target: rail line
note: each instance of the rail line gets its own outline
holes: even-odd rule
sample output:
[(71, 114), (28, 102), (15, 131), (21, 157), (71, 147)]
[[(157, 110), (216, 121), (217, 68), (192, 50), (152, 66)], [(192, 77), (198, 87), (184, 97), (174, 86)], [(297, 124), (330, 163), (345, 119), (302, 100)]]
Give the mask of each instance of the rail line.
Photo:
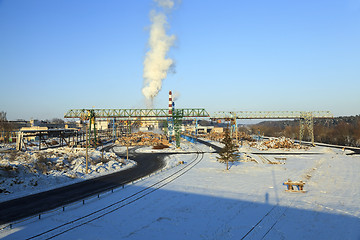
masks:
[[(241, 240), (246, 239), (265, 239), (266, 236), (272, 231), (276, 224), (278, 224), (279, 220), (283, 217), (288, 209), (297, 201), (300, 196), (298, 196), (294, 199), (292, 199), (290, 203), (286, 206), (280, 206), (278, 202), (276, 205), (275, 205), (261, 217), (261, 219), (254, 225), (252, 227), (245, 235), (241, 237)], [(272, 163), (270, 160), (265, 157), (261, 155), (258, 155), (264, 163)]]
[(196, 157), (189, 163), (185, 165), (180, 169), (170, 175), (143, 189), (114, 203), (86, 215), (70, 221), (48, 230), (28, 238), (26, 239), (36, 239), (41, 237), (41, 239), (51, 239), (70, 231), (103, 217), (128, 205), (135, 202), (156, 191), (162, 188), (170, 183), (174, 181), (189, 171), (201, 162), (204, 156), (204, 152), (197, 148), (196, 151)]
[(289, 206), (282, 208), (277, 204), (276, 204), (267, 212), (266, 213), (245, 235), (241, 237), (241, 240), (246, 239), (264, 239), (267, 235), (279, 221), (280, 219), (290, 207), (291, 206)]

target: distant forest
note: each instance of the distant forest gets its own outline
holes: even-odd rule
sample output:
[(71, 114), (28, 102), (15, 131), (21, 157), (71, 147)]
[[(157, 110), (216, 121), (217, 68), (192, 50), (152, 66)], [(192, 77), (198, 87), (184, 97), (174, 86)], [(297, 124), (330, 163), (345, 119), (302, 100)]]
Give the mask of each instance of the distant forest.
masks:
[[(360, 115), (355, 116), (343, 117), (336, 117), (332, 119), (314, 119), (314, 134), (315, 142), (319, 142), (324, 143), (340, 145), (360, 147)], [(248, 128), (243, 127), (240, 131), (250, 131), (250, 133), (255, 134), (259, 132), (265, 136), (277, 137), (282, 136), (288, 137), (294, 139), (299, 139), (300, 124), (298, 119), (293, 121), (266, 121), (253, 125)], [(305, 127), (305, 135), (303, 140), (310, 140), (307, 129)]]

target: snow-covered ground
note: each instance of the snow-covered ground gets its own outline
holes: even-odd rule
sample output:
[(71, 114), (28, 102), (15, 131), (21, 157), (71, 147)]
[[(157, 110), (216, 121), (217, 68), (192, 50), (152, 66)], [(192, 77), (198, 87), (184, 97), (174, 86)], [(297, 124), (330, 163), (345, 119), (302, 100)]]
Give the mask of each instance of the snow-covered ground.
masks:
[[(286, 158), (285, 164), (266, 164), (259, 159), (259, 154), (251, 154), (256, 150), (245, 146), (241, 150), (243, 154), (258, 159), (258, 163), (253, 161), (241, 162), (232, 165), (229, 171), (225, 171), (225, 165), (216, 161), (216, 153), (205, 153), (201, 162), (181, 177), (144, 197), (125, 206), (114, 209), (112, 212), (55, 237), (55, 239), (252, 239), (360, 239), (360, 177), (358, 173), (360, 168), (360, 155), (347, 155), (339, 149), (316, 147), (308, 150), (311, 154), (289, 154), (292, 150), (286, 151), (287, 155), (283, 155), (277, 150), (278, 155), (263, 155), (273, 162), (276, 157)], [(185, 159), (186, 164), (177, 166), (129, 186), (124, 189), (120, 189), (89, 201), (85, 205), (81, 203), (75, 204), (63, 211), (61, 210), (44, 215), (41, 220), (34, 218), (0, 231), (0, 238), (9, 239), (21, 239), (30, 237), (93, 212), (145, 189), (160, 180), (178, 171), (196, 158), (195, 154), (169, 155), (172, 163)], [(305, 189), (307, 193), (293, 193), (285, 192), (286, 187), (282, 184), (289, 179), (295, 181), (302, 180), (306, 182)], [(68, 229), (75, 225), (69, 224)]]
[(120, 159), (115, 153), (107, 152), (102, 153), (99, 149), (89, 149), (88, 153), (89, 159), (88, 174), (86, 174), (86, 149), (73, 149), (65, 147), (60, 148), (43, 150), (39, 152), (34, 149), (26, 152), (10, 153), (0, 153), (0, 202), (52, 189), (71, 184), (80, 181), (123, 170), (136, 165), (134, 161), (130, 160)]
[[(86, 170), (85, 149), (80, 149), (63, 147), (54, 149), (49, 149), (38, 152), (38, 147), (35, 143), (34, 146), (29, 146), (27, 152), (9, 153), (0, 153), (0, 202), (52, 189), (71, 184), (91, 178), (97, 177), (126, 169), (135, 166), (137, 162), (118, 158), (113, 151), (104, 153), (103, 157), (100, 148), (96, 149), (89, 149), (89, 159), (88, 174), (85, 174)], [(157, 150), (150, 147), (143, 147), (135, 151), (141, 153), (161, 152), (162, 153), (183, 153), (194, 152), (198, 149), (183, 141), (180, 148), (176, 148), (174, 143), (168, 148)], [(166, 158), (166, 168), (173, 167), (178, 164), (177, 158), (187, 158), (185, 155), (172, 158)], [(115, 146), (114, 151), (125, 155), (127, 148), (123, 146)], [(200, 150), (210, 152), (215, 151), (211, 148), (201, 145)], [(1, 146), (5, 149), (13, 149), (13, 145)], [(129, 150), (134, 148), (130, 146)]]
[(136, 150), (137, 153), (170, 153), (168, 154), (177, 153), (194, 153), (198, 151), (207, 152), (207, 153), (216, 151), (213, 148), (202, 144), (197, 144), (195, 145), (183, 139), (181, 139), (181, 143), (179, 148), (177, 148), (175, 142), (172, 142), (169, 147), (170, 148), (158, 149), (152, 149), (154, 148), (150, 146), (146, 147), (143, 147)]

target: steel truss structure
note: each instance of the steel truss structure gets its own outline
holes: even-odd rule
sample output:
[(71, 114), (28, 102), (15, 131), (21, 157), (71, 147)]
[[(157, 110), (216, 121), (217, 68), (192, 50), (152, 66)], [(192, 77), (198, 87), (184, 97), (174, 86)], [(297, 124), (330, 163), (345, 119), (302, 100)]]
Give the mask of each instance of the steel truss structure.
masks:
[(329, 111), (231, 111), (227, 112), (221, 111), (223, 112), (217, 112), (210, 118), (214, 120), (219, 119), (224, 119), (230, 121), (236, 122), (236, 119), (300, 119), (300, 132), (299, 136), (300, 144), (304, 136), (305, 128), (306, 127), (310, 135), (312, 144), (314, 145), (314, 133), (313, 129), (314, 125), (314, 118), (333, 118), (333, 114)]
[[(85, 118), (90, 115), (91, 112), (93, 112), (96, 118), (155, 118), (166, 118), (171, 116), (168, 109), (70, 109), (64, 116), (64, 118)], [(182, 117), (187, 117), (191, 118), (196, 117), (210, 117), (210, 116), (205, 109), (197, 108), (186, 108), (184, 109), (180, 109), (183, 115)]]
[(231, 118), (231, 119), (235, 117), (238, 119), (298, 119), (303, 118), (306, 116), (310, 116), (313, 118), (333, 118), (333, 114), (329, 111), (228, 111), (230, 112), (220, 111), (222, 112), (217, 112), (210, 118), (218, 119)]
[(182, 109), (175, 109), (173, 112), (173, 118), (172, 116), (173, 121), (173, 125), (175, 133), (176, 147), (179, 148), (180, 146), (180, 133), (183, 117), (184, 114)]
[[(95, 138), (94, 141), (96, 144), (96, 134), (95, 119), (100, 118), (106, 118), (121, 119), (132, 122), (147, 121), (151, 118), (159, 119), (164, 118), (164, 120), (169, 119), (173, 122), (174, 126), (173, 127), (175, 131), (176, 145), (178, 148), (180, 145), (180, 130), (181, 124), (183, 119), (188, 118), (207, 117), (211, 117), (206, 110), (201, 108), (186, 108), (184, 109), (176, 109), (176, 111), (169, 115), (169, 109), (72, 109), (67, 112), (64, 116), (64, 118), (79, 118), (83, 120), (90, 120), (89, 137), (91, 139), (92, 132), (91, 129), (91, 125), (94, 125), (93, 130)], [(130, 123), (129, 125), (127, 121), (129, 128), (129, 133), (131, 130)]]

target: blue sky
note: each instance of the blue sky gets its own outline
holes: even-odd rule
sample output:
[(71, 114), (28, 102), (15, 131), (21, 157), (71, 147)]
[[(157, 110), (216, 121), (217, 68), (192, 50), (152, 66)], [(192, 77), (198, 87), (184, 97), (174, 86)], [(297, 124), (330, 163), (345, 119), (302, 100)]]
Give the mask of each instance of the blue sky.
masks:
[[(247, 1), (239, 0), (209, 1), (197, 0), (182, 0), (168, 15), (168, 34), (176, 35), (176, 42), (168, 54), (176, 63), (176, 72), (168, 75), (155, 102), (155, 108), (166, 108), (168, 103), (168, 91), (172, 90), (181, 94), (175, 106), (185, 108), (206, 108), (209, 112), (230, 110), (249, 111), (293, 110), (300, 111), (331, 110), (335, 116), (360, 114), (360, 0), (307, 0), (299, 1), (277, 0), (270, 1), (266, 0)], [(76, 108), (145, 108), (144, 99), (141, 92), (143, 85), (143, 60), (148, 49), (147, 45), (150, 23), (149, 12), (157, 6), (150, 0), (126, 1), (120, 0), (92, 1), (88, 0), (0, 0), (0, 111), (6, 111), (9, 119), (42, 119), (61, 118), (68, 109)]]

